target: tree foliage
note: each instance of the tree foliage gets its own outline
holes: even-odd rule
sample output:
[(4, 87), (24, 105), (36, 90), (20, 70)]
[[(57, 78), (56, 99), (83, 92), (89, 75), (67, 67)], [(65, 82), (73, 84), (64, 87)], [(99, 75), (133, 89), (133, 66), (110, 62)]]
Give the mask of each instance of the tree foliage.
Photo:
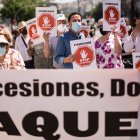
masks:
[(92, 15), (97, 23), (98, 19), (99, 19), (103, 17), (103, 11), (102, 6), (103, 8), (102, 3), (99, 3), (96, 7), (94, 10), (93, 8)]
[(1, 16), (3, 20), (6, 18), (12, 19), (11, 20), (12, 23), (14, 20), (15, 18), (17, 23), (18, 22), (23, 20), (25, 21), (35, 17), (35, 7), (38, 6), (43, 6), (45, 5), (42, 5), (46, 3), (41, 3), (40, 0), (3, 0), (3, 4), (4, 6), (1, 10)]

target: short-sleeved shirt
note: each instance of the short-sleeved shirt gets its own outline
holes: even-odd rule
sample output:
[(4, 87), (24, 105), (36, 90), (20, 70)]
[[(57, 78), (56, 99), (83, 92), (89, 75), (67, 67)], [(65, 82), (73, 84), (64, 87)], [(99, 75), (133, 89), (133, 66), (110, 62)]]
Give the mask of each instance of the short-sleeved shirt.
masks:
[[(28, 49), (24, 43), (22, 39), (22, 37), (24, 36), (20, 35), (16, 38), (15, 45), (15, 49), (19, 51), (24, 61), (27, 61), (32, 60), (32, 57), (29, 56), (27, 52), (27, 48)], [(26, 42), (27, 45), (29, 40), (29, 39), (28, 35), (25, 39), (24, 37), (24, 41)]]
[(110, 35), (108, 39), (102, 44), (100, 42), (96, 41), (95, 44), (96, 56), (97, 64), (98, 68), (122, 68), (124, 67), (123, 64), (121, 55), (116, 53), (115, 51), (114, 40), (114, 36), (112, 35)]
[(138, 33), (134, 42), (131, 35), (125, 40), (124, 45), (124, 50), (127, 52), (131, 52), (131, 51), (134, 47), (136, 52), (140, 52), (140, 33)]
[(25, 65), (22, 57), (18, 51), (14, 49), (10, 48), (9, 48), (8, 52), (6, 54), (4, 59), (2, 63), (2, 65), (6, 66), (5, 69), (9, 69), (13, 67), (17, 68), (18, 69), (25, 69)]

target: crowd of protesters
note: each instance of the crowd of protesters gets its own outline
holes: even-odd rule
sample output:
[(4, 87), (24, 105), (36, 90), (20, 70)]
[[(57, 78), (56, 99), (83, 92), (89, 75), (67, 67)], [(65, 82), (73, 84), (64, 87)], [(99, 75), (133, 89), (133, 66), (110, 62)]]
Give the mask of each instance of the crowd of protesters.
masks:
[[(43, 37), (45, 41), (37, 45), (33, 45), (32, 41), (28, 35), (26, 26), (26, 22), (22, 21), (18, 23), (17, 30), (9, 32), (8, 28), (4, 26), (0, 26), (0, 69), (56, 69), (73, 68), (73, 63), (76, 59), (78, 57), (71, 53), (70, 41), (77, 40), (85, 38), (84, 34), (80, 32), (80, 30), (83, 24), (82, 22), (82, 18), (81, 14), (77, 12), (72, 12), (69, 16), (67, 21), (64, 14), (57, 14), (57, 36), (50, 36), (50, 32), (44, 32)], [(115, 25), (112, 31), (103, 31), (103, 19), (99, 19), (98, 24), (97, 22), (97, 27), (101, 34), (101, 37), (93, 41), (95, 42), (94, 46), (96, 54), (97, 68), (133, 68), (132, 57), (132, 52), (140, 52), (140, 16), (138, 13), (135, 17), (135, 26), (136, 27), (132, 28), (129, 18), (125, 18), (126, 24), (128, 31), (129, 35), (126, 40), (122, 42), (118, 35), (118, 30)], [(93, 38), (96, 33), (92, 34), (90, 32), (88, 37)], [(89, 23), (84, 23), (87, 24)]]

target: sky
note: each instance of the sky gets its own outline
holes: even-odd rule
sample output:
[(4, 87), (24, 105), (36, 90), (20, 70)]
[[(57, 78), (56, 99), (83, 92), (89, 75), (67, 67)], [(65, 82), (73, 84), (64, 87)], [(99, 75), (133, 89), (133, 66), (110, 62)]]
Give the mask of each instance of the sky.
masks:
[(54, 0), (55, 2), (60, 3), (64, 3), (68, 2), (77, 1), (75, 0)]

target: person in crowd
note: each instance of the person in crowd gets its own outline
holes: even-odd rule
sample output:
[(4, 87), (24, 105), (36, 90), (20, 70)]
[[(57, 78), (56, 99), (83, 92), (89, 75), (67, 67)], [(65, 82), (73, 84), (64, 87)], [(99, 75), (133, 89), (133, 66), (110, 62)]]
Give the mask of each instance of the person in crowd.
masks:
[[(133, 64), (132, 53), (134, 51), (133, 49), (132, 52), (127, 52), (127, 54), (124, 50), (124, 46), (123, 48), (124, 42), (123, 40), (122, 45), (123, 50), (122, 53), (122, 58), (124, 66), (124, 68), (133, 68)], [(126, 28), (129, 36), (131, 34), (132, 30), (131, 22), (129, 18), (125, 17), (124, 18), (126, 24)]]
[(74, 62), (76, 58), (76, 56), (72, 54), (71, 55), (70, 41), (75, 40), (82, 39), (80, 38), (85, 38), (83, 34), (81, 33), (80, 32), (82, 19), (81, 14), (77, 12), (74, 12), (70, 14), (68, 18), (69, 30), (63, 34), (63, 35), (59, 37), (58, 42), (56, 48), (56, 54), (54, 60), (55, 58), (55, 60), (58, 64), (62, 64), (64, 68), (67, 68), (72, 69), (73, 67), (72, 61), (73, 62)]
[(98, 28), (100, 29), (100, 33), (103, 35), (95, 41), (95, 50), (96, 54), (97, 66), (99, 68), (123, 68), (123, 64), (121, 54), (122, 54), (122, 50), (121, 41), (118, 36), (116, 27), (114, 27), (114, 28), (111, 32), (107, 31), (103, 31), (103, 19), (99, 19), (98, 24)]
[(32, 40), (30, 39), (28, 43), (29, 46), (28, 51), (27, 49), (29, 55), (32, 56), (33, 56), (34, 60), (34, 63), (35, 69), (47, 69), (52, 68), (52, 63), (51, 65), (52, 61), (51, 58), (46, 58), (44, 54), (45, 43), (43, 42), (42, 42), (38, 44), (34, 45)]
[(4, 25), (0, 25), (0, 35), (4, 35), (8, 41), (9, 42), (9, 46), (12, 48), (14, 48), (13, 39), (13, 37), (11, 33), (8, 28), (9, 27), (7, 27)]
[(125, 52), (132, 52), (134, 48), (135, 50), (135, 52), (140, 52), (140, 14), (137, 14), (136, 17), (136, 22), (135, 23), (136, 25), (132, 31), (132, 32), (129, 37), (128, 37), (124, 43), (124, 48)]
[(66, 30), (67, 29), (66, 26), (66, 19), (64, 14), (57, 14), (57, 36), (55, 36), (49, 37), (50, 33), (48, 32), (44, 32), (43, 36), (45, 40), (45, 44), (44, 53), (46, 57), (47, 58), (52, 57), (53, 59), (53, 68), (56, 69), (63, 68), (63, 65), (61, 64), (56, 63), (54, 59), (54, 58), (56, 54), (56, 48), (59, 36), (63, 34)]
[(13, 37), (13, 46), (15, 46), (15, 43), (16, 39), (20, 34), (18, 30), (17, 29), (13, 29), (15, 30), (11, 30), (13, 31), (11, 32)]
[(24, 21), (22, 21), (18, 23), (18, 29), (20, 33), (20, 35), (16, 38), (15, 45), (15, 49), (19, 51), (24, 61), (25, 65), (26, 68), (28, 69), (32, 69), (34, 68), (34, 64), (33, 59), (32, 57), (28, 55), (27, 51), (28, 49), (28, 45), (27, 45), (29, 40), (29, 36), (27, 35), (26, 22)]
[(15, 69), (20, 70), (25, 69), (25, 65), (23, 60), (22, 57), (18, 51), (12, 48), (10, 48), (10, 44), (4, 35), (0, 35), (0, 69), (4, 69), (2, 70), (8, 69), (6, 70), (11, 69)]
[(90, 20), (88, 19), (87, 21), (87, 25), (90, 26), (90, 30), (89, 35), (90, 37), (94, 37), (95, 35), (96, 30), (95, 23), (96, 22), (94, 22), (90, 24)]

